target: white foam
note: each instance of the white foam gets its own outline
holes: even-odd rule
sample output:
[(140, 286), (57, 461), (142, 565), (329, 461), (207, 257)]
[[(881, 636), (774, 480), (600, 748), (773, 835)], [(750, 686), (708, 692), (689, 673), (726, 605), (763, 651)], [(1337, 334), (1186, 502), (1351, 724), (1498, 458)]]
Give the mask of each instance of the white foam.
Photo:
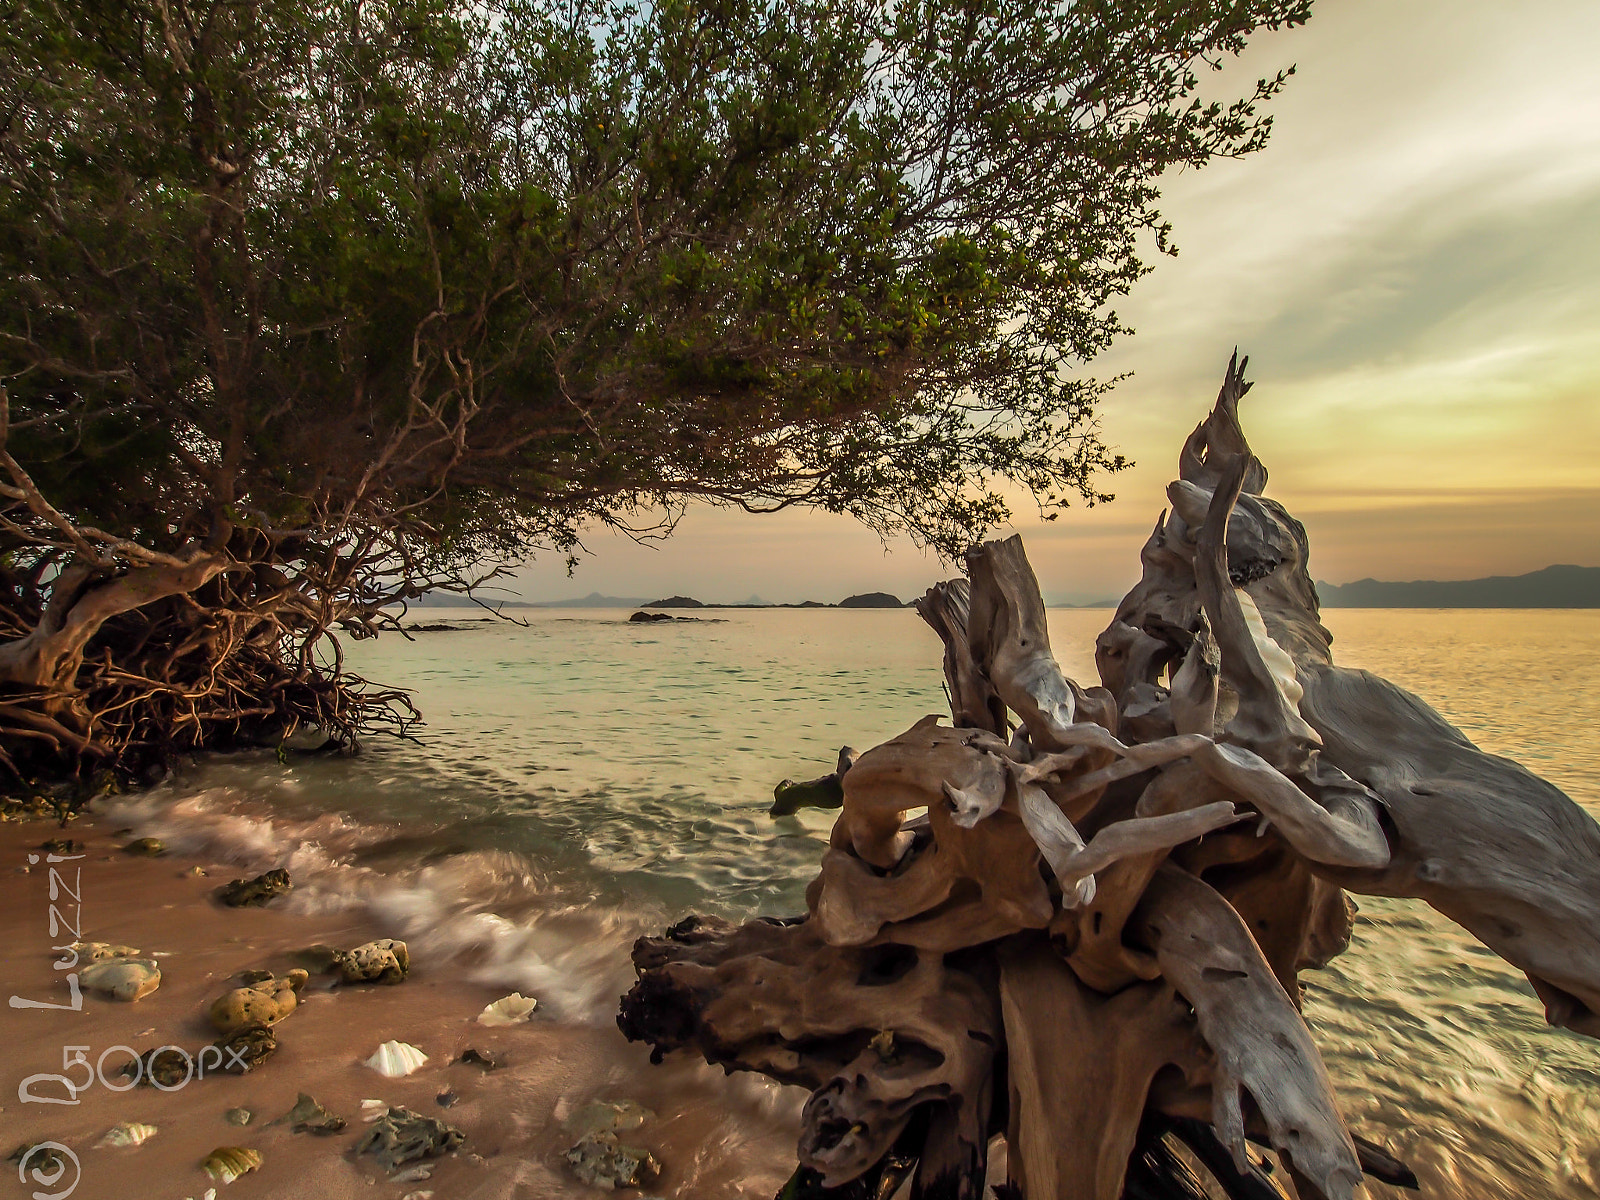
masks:
[(182, 796), (165, 789), (100, 805), (105, 820), (132, 828), (136, 835), (158, 837), (176, 852), (228, 864), (247, 874), (286, 868), (296, 886), (282, 903), (286, 911), (311, 915), (364, 909), (384, 934), (406, 940), (414, 965), (428, 971), (454, 970), (461, 979), (538, 997), (541, 1013), (556, 1019), (603, 1025), (614, 1020), (616, 998), (633, 982), (628, 950), (635, 937), (662, 924), (662, 914), (599, 905), (557, 887), (523, 857), (501, 851), (469, 851), (432, 863), (385, 873), (349, 861), (355, 852), (393, 835), (331, 813), (306, 818), (252, 811), (251, 798), (235, 788), (212, 788)]

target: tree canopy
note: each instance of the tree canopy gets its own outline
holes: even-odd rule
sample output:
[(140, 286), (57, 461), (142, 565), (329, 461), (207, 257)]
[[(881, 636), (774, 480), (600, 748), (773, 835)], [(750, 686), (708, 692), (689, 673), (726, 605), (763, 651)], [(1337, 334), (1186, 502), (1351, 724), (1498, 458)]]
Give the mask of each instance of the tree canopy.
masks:
[[(5, 550), (0, 676), (15, 693), (0, 709), (30, 744), (73, 733), (77, 754), (109, 737), (98, 705), (115, 703), (123, 721), (155, 695), (92, 665), (102, 659), (168, 690), (134, 742), (196, 744), (254, 721), (287, 728), (280, 697), (195, 697), (193, 682), (248, 645), (299, 680), (329, 678), (309, 648), (330, 627), (371, 631), (382, 603), (476, 578), (539, 549), (570, 551), (587, 523), (636, 521), (697, 498), (759, 510), (801, 504), (849, 514), (953, 553), (1006, 515), (1001, 489), (1020, 485), (1046, 508), (1104, 497), (1098, 474), (1121, 465), (1099, 440), (1092, 412), (1105, 387), (1082, 370), (1120, 329), (1110, 305), (1169, 243), (1156, 203), (1161, 172), (1257, 150), (1270, 126), (1258, 107), (1284, 85), (1285, 71), (1229, 102), (1199, 99), (1200, 78), (1259, 30), (1304, 22), (1310, 0), (1080, 0), (1050, 4), (956, 0), (489, 0), (43, 0), (10, 8), (0, 36), (0, 368), (8, 398), (0, 463), (0, 549)], [(119, 645), (164, 643), (173, 657), (129, 667)]]

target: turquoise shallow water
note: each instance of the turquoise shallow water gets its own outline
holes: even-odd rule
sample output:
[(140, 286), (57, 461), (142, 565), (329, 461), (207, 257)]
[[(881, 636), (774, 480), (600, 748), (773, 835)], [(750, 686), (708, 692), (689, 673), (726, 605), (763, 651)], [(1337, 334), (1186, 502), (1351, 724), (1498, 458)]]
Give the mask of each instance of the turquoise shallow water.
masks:
[[(739, 917), (800, 912), (832, 815), (767, 818), (773, 783), (829, 771), (841, 744), (868, 748), (945, 706), (937, 638), (908, 610), (729, 610), (703, 622), (630, 626), (623, 611), (532, 611), (528, 628), (500, 623), (348, 646), (350, 665), (371, 679), (413, 688), (428, 720), (418, 742), (377, 741), (358, 759), (276, 762), (268, 755), (244, 755), (195, 769), (140, 811), (170, 833), (175, 816), (208, 821), (264, 862), (275, 842), (300, 841), (299, 864), (324, 871), (323, 901), (349, 888), (431, 930), (438, 953), (463, 936), (491, 939), (517, 929), (517, 953), (501, 952), (502, 978), (567, 988), (569, 1005), (602, 1022), (626, 973), (625, 948), (633, 933), (691, 910)], [(1307, 1014), (1354, 1127), (1410, 1158), (1432, 1197), (1600, 1196), (1600, 1044), (1548, 1029), (1523, 978), (1421, 903), (1362, 898), (1355, 945), (1326, 971), (1309, 974)], [(1518, 759), (1600, 815), (1600, 612), (1328, 611), (1337, 662), (1371, 669), (1424, 696), (1485, 749)], [(1056, 609), (1050, 616), (1057, 655), (1069, 675), (1093, 682), (1092, 643), (1109, 612)], [(404, 880), (383, 891), (372, 880)]]

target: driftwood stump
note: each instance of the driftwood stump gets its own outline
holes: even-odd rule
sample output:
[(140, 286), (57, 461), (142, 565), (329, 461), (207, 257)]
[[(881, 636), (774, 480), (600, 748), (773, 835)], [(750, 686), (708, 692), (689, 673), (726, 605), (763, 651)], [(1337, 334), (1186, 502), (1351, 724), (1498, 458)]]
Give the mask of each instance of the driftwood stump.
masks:
[[(618, 1023), (628, 1037), (809, 1088), (789, 1197), (886, 1200), (908, 1181), (915, 1200), (979, 1200), (993, 1137), (1006, 1138), (1010, 1198), (1069, 1200), (1203, 1196), (1196, 1167), (1232, 1198), (1285, 1197), (1284, 1174), (1301, 1200), (1346, 1200), (1364, 1176), (1415, 1187), (1406, 1166), (1349, 1131), (1300, 1010), (1299, 971), (1327, 964), (1351, 939), (1350, 891), (1423, 898), (1528, 973), (1552, 1023), (1600, 1036), (1600, 827), (1561, 792), (1511, 762), (1482, 753), (1419, 699), (1370, 674), (1334, 667), (1308, 572), (1305, 529), (1262, 492), (1267, 480), (1238, 423), (1244, 364), (1232, 362), (1216, 406), (1185, 443), (1170, 501), (1142, 553), (1144, 574), (1096, 645), (1101, 686), (1084, 689), (1063, 675), (1050, 650), (1043, 600), (1018, 537), (970, 550), (966, 578), (934, 586), (917, 607), (941, 637), (954, 726), (931, 716), (828, 777), (844, 798), (803, 917), (741, 925), (691, 918), (633, 949), (640, 980), (623, 1000)], [(1276, 1151), (1278, 1173), (1257, 1147)]]

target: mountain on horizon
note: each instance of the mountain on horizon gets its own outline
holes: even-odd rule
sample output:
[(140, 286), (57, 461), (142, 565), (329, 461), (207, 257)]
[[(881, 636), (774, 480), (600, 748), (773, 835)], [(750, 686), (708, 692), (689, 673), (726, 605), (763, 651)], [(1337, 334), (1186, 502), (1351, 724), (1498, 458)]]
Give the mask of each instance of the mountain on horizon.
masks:
[(1318, 581), (1316, 585), (1322, 607), (1383, 608), (1600, 608), (1600, 567), (1556, 565), (1518, 576), (1498, 576), (1462, 581), (1383, 582), (1368, 578), (1340, 586)]
[(527, 606), (542, 608), (638, 608), (646, 602), (643, 598), (607, 596), (597, 592), (592, 592), (582, 598), (553, 601), (531, 602)]
[(529, 601), (487, 593), (481, 595), (477, 601), (459, 593), (435, 592), (411, 602), (411, 607), (452, 607), (523, 608), (638, 608), (646, 602), (641, 598), (607, 596), (594, 591), (582, 598), (551, 601)]

